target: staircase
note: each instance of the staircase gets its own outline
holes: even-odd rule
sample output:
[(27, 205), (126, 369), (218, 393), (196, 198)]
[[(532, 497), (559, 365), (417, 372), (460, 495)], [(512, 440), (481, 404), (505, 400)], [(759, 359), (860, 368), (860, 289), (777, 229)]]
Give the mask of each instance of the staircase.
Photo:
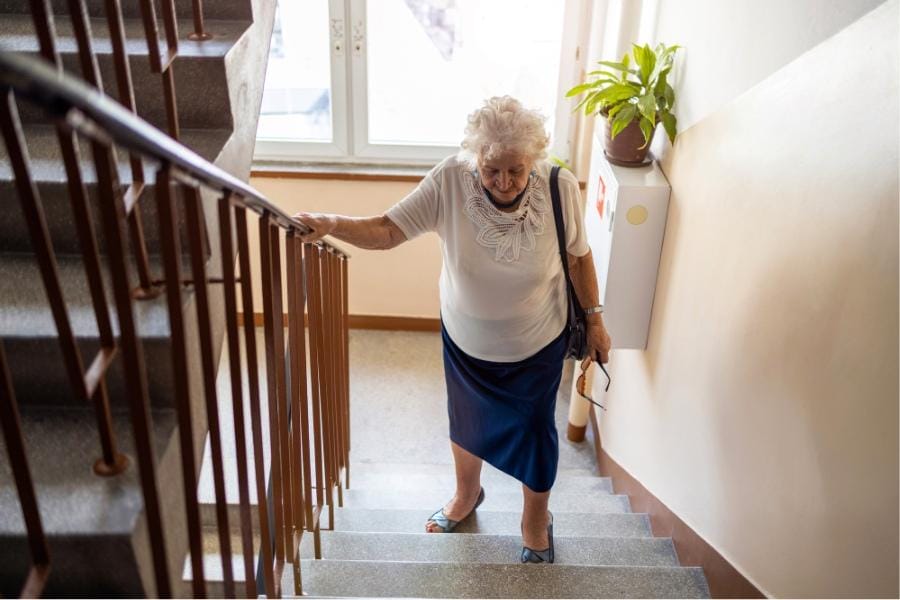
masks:
[[(72, 392), (58, 336), (19, 201), (7, 147), (0, 141), (0, 324), (0, 332), (19, 409), (25, 446), (50, 555), (50, 577), (42, 593), (49, 596), (154, 596), (155, 586), (144, 505), (121, 359), (106, 377), (114, 436), (130, 464), (122, 474), (101, 478), (91, 468), (100, 455), (96, 411)], [(276, 3), (263, 0), (206, 0), (203, 13), (210, 40), (192, 42), (191, 1), (176, 0), (180, 48), (173, 65), (181, 143), (240, 180), (248, 178)], [(165, 293), (136, 302), (137, 327), (143, 347), (148, 384), (156, 476), (164, 522), (172, 593), (180, 597), (191, 592), (180, 585), (182, 561), (187, 548), (171, 336)], [(57, 262), (61, 286), (74, 336), (86, 367), (102, 344), (85, 273), (57, 131), (38, 106), (17, 102), (33, 178), (40, 195)], [(6, 451), (0, 460), (0, 596), (18, 596), (29, 567), (28, 539)], [(125, 36), (138, 115), (165, 132), (167, 128), (162, 76), (152, 72), (138, 0), (122, 0)], [(0, 0), (0, 49), (38, 57), (39, 47), (29, 0)], [(85, 0), (96, 59), (106, 94), (119, 99), (105, 0)], [(139, 203), (152, 278), (163, 278), (156, 198), (156, 164), (144, 162), (145, 187)], [(114, 306), (107, 263), (107, 243), (100, 226), (98, 184), (89, 143), (79, 141), (81, 167), (98, 240), (108, 305)], [(69, 1), (52, 0), (57, 49), (66, 72), (82, 77)], [(195, 288), (181, 289), (191, 371), (201, 372)], [(207, 188), (202, 195), (207, 223), (207, 273), (216, 276), (222, 270), (214, 196)], [(190, 381), (194, 460), (198, 465), (208, 429), (199, 375)], [(222, 293), (210, 293), (213, 355), (218, 356), (223, 344), (225, 325)], [(124, 190), (133, 180), (127, 152), (117, 152), (119, 179)], [(183, 274), (190, 278), (184, 212), (176, 215), (182, 234)], [(125, 256), (132, 286), (137, 284), (136, 263)], [(120, 332), (115, 312), (111, 310), (115, 336)]]
[[(282, 596), (328, 597), (505, 598), (710, 597), (706, 579), (700, 567), (681, 567), (671, 538), (653, 537), (649, 515), (631, 512), (628, 497), (614, 493), (611, 479), (597, 475), (592, 435), (579, 444), (560, 438), (560, 470), (551, 494), (556, 560), (555, 564), (520, 564), (522, 492), (520, 482), (484, 463), (481, 476), (486, 501), (451, 534), (424, 534), (426, 518), (453, 496), (456, 479), (450, 457), (439, 334), (354, 330), (350, 331), (350, 379), (354, 442), (351, 454), (350, 487), (343, 490), (343, 506), (335, 506), (333, 529), (325, 512), (321, 524), (321, 559), (315, 560), (313, 533), (304, 533), (299, 549), (299, 588), (295, 565), (286, 565), (281, 584)], [(223, 595), (219, 550), (212, 527), (206, 533), (207, 578), (211, 596)], [(571, 365), (565, 369), (556, 408), (557, 430), (565, 431), (572, 374)], [(232, 563), (237, 567), (243, 558), (234, 551)], [(227, 380), (227, 369), (221, 368), (219, 378)], [(190, 580), (190, 568), (184, 567), (185, 580)]]
[[(652, 538), (648, 515), (630, 513), (628, 497), (614, 494), (610, 480), (579, 469), (561, 469), (551, 495), (550, 508), (554, 515), (555, 564), (519, 564), (522, 494), (519, 482), (485, 465), (481, 478), (486, 496), (483, 505), (452, 534), (428, 534), (423, 532), (425, 519), (453, 495), (455, 480), (449, 467), (441, 465), (399, 465), (367, 464), (351, 467), (353, 489), (344, 492), (345, 506), (335, 510), (334, 531), (322, 531), (322, 560), (313, 560), (311, 538), (303, 538), (300, 567), (303, 594), (320, 597), (547, 598), (710, 597), (702, 569), (680, 567), (671, 538)], [(294, 588), (294, 574), (289, 572), (282, 587), (286, 594)]]

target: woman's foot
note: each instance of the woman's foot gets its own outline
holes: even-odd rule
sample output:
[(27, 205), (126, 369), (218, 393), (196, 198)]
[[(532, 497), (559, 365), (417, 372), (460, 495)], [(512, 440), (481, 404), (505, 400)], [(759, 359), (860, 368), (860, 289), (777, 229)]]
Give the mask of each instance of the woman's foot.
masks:
[[(468, 494), (464, 496), (457, 492), (448, 504), (442, 508), (443, 516), (452, 522), (458, 522), (463, 520), (473, 512), (479, 503), (483, 489), (479, 487), (473, 494)], [(430, 519), (426, 523), (425, 528), (427, 533), (444, 533), (445, 531), (438, 523)]]
[[(525, 543), (520, 556), (521, 563), (554, 563), (555, 557), (553, 535), (553, 515), (548, 510), (547, 518), (548, 524), (546, 529), (547, 545), (545, 548), (538, 549)], [(524, 539), (524, 525), (523, 527), (523, 541)]]
[(524, 514), (521, 526), (524, 547), (540, 550), (547, 549), (550, 545), (548, 533), (548, 526), (550, 522), (550, 514), (548, 510), (542, 515), (532, 516), (526, 520)]

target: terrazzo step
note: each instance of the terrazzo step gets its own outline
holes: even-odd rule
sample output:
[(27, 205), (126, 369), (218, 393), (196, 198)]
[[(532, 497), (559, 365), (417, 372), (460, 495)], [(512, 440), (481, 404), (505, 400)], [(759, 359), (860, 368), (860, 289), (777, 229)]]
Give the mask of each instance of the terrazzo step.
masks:
[[(113, 431), (120, 450), (129, 457), (129, 466), (122, 474), (111, 477), (100, 477), (92, 471), (94, 462), (100, 457), (100, 443), (93, 409), (40, 409), (20, 407), (27, 459), (34, 482), (43, 529), (47, 535), (52, 566), (48, 586), (42, 594), (47, 597), (146, 596), (149, 592), (142, 587), (139, 565), (151, 563), (143, 513), (144, 500), (138, 474), (137, 458), (133, 449), (131, 421), (128, 413), (113, 412)], [(29, 566), (28, 542), (16, 489), (8, 461), (0, 459), (0, 593), (5, 597), (16, 597)], [(154, 410), (151, 414), (153, 426), (151, 431), (156, 454), (158, 490), (163, 504), (172, 499), (182, 500), (176, 418), (173, 410)], [(180, 548), (179, 536), (183, 528), (180, 511), (164, 512), (166, 538), (170, 548)]]
[[(303, 560), (300, 565), (303, 593), (312, 596), (456, 598), (709, 598), (709, 590), (701, 569), (694, 567), (590, 566), (531, 564), (463, 564), (412, 562), (388, 562), (325, 560)], [(292, 570), (286, 568), (281, 588), (285, 597), (295, 590)]]
[[(352, 490), (440, 490), (452, 496), (456, 485), (456, 477), (452, 474), (424, 474), (409, 470), (403, 470), (393, 473), (374, 473), (363, 470), (351, 473)], [(612, 493), (611, 478), (588, 475), (571, 475), (559, 473), (553, 487), (553, 493), (581, 493), (585, 494)], [(481, 476), (482, 485), (487, 489), (506, 493), (521, 492), (522, 484), (510, 476), (496, 470), (483, 468)]]
[[(614, 513), (553, 512), (553, 531), (555, 536), (604, 537), (651, 537), (650, 518), (644, 513)], [(334, 529), (338, 531), (351, 532), (422, 533), (425, 528), (425, 522), (435, 509), (417, 510), (403, 510), (355, 508), (334, 508)], [(522, 518), (521, 508), (513, 511), (484, 511), (479, 508), (473, 515), (459, 524), (455, 531), (459, 533), (476, 533), (494, 535), (519, 535), (519, 524)], [(323, 516), (323, 526), (328, 526), (327, 511)]]
[[(344, 506), (356, 508), (407, 509), (437, 510), (449, 500), (445, 492), (429, 490), (389, 491), (381, 491), (349, 489), (344, 491)], [(621, 513), (630, 511), (629, 498), (624, 495), (616, 495), (606, 492), (591, 494), (562, 493), (551, 493), (549, 504), (550, 510), (555, 512), (570, 512)], [(485, 486), (485, 500), (477, 511), (521, 511), (523, 501), (522, 492), (496, 492)]]
[[(351, 454), (351, 482), (356, 488), (356, 479), (357, 475), (372, 476), (400, 473), (416, 475), (441, 476), (454, 476), (455, 468), (452, 463), (415, 463), (356, 461)], [(572, 476), (597, 476), (597, 469), (577, 468), (565, 468), (561, 466), (558, 470), (557, 479)], [(482, 477), (501, 476), (505, 478), (509, 476), (485, 462), (482, 467)]]
[[(175, 80), (177, 111), (180, 126), (187, 128), (232, 130), (234, 123), (226, 72), (226, 60), (230, 51), (241, 39), (251, 24), (250, 20), (226, 21), (207, 21), (206, 26), (215, 37), (202, 43), (187, 38), (193, 30), (191, 20), (179, 20), (178, 54), (174, 62), (173, 72)], [(130, 18), (123, 22), (136, 105), (138, 115), (162, 130), (166, 130), (166, 112), (161, 76), (151, 71), (148, 46), (145, 35), (143, 21), (139, 18)], [(109, 28), (105, 18), (92, 18), (90, 22), (93, 53), (97, 60), (103, 90), (112, 97), (119, 99)], [(37, 35), (30, 15), (4, 14), (0, 22), (0, 34), (5, 50), (37, 56), (39, 51)], [(82, 76), (72, 22), (68, 16), (56, 16), (55, 23), (57, 48), (65, 71), (78, 77)], [(47, 122), (42, 112), (31, 108), (20, 108), (24, 122)], [(160, 47), (165, 54), (164, 28), (159, 27)]]
[[(508, 564), (517, 562), (522, 546), (521, 535), (495, 535), (456, 533), (449, 535), (418, 533), (373, 533), (334, 531), (321, 531), (322, 555), (327, 560), (350, 560), (408, 562), (488, 563)], [(578, 537), (564, 536), (554, 529), (555, 564), (598, 566), (679, 566), (672, 540), (668, 538)], [(313, 535), (305, 535), (302, 540), (300, 554), (302, 558), (314, 559)]]
[[(213, 598), (222, 598), (226, 597), (224, 586), (224, 573), (219, 534), (216, 528), (204, 527), (202, 531), (203, 555), (202, 559), (204, 579), (206, 583), (206, 597)], [(245, 584), (247, 580), (241, 534), (232, 533), (229, 539), (231, 546), (231, 566), (237, 597), (247, 597)], [(186, 590), (192, 589), (193, 573), (191, 557), (189, 553), (185, 556), (182, 574), (182, 578)], [(254, 533), (252, 540), (254, 551), (252, 563), (252, 569), (255, 576), (260, 550), (260, 538), (258, 533)]]
[[(252, 20), (252, 4), (250, 0), (203, 0), (203, 13), (206, 20), (219, 19)], [(30, 14), (29, 0), (0, 0), (0, 13)], [(121, 0), (120, 2), (124, 16), (131, 18), (140, 18), (141, 14), (139, 0)], [(193, 0), (175, 0), (176, 13), (180, 18), (187, 19), (192, 17)], [(86, 3), (90, 16), (99, 17), (106, 15), (106, 5), (105, 0), (87, 0)], [(53, 15), (70, 15), (68, 0), (50, 0)], [(159, 19), (162, 13), (157, 5), (156, 15)]]
[[(4, 306), (0, 314), (0, 337), (4, 342), (9, 366), (20, 405), (63, 406), (83, 407), (83, 401), (72, 393), (63, 360), (55, 322), (50, 311), (43, 284), (35, 259), (30, 255), (0, 254), (0, 297), (4, 298)], [(137, 327), (142, 343), (147, 373), (149, 397), (153, 406), (168, 407), (174, 406), (170, 329), (165, 294), (154, 298), (134, 302)], [(85, 370), (101, 345), (82, 261), (73, 257), (61, 257), (57, 260), (59, 277), (72, 330), (82, 354)], [(107, 375), (107, 387), (111, 406), (126, 407), (127, 399), (120, 353)], [(199, 340), (192, 324), (195, 320), (194, 295), (190, 288), (182, 288), (183, 307), (187, 333), (186, 338), (189, 356), (199, 356)], [(105, 283), (114, 336), (118, 336), (118, 326), (109, 277), (104, 275)], [(158, 264), (151, 264), (154, 273), (162, 273)]]
[[(30, 161), (31, 175), (36, 184), (55, 251), (60, 254), (80, 254), (81, 248), (72, 210), (65, 169), (55, 128), (47, 125), (26, 124), (23, 129)], [(26, 223), (23, 216), (5, 144), (0, 143), (0, 198), (6, 199), (7, 210), (0, 211), (0, 252), (32, 253), (32, 247)], [(144, 174), (145, 188), (139, 203), (147, 247), (150, 254), (159, 254), (158, 221), (155, 194), (156, 171), (150, 163), (145, 163)], [(99, 195), (93, 159), (89, 144), (80, 139), (79, 148), (81, 171), (88, 197), (88, 204), (93, 217), (95, 231), (101, 252), (105, 252), (105, 241), (99, 207)], [(182, 129), (181, 142), (207, 160), (215, 162), (232, 135), (229, 130), (212, 130)], [(118, 178), (124, 187), (133, 181), (128, 154), (117, 151)], [(180, 228), (185, 218), (179, 204), (175, 207)], [(185, 249), (186, 236), (182, 233), (182, 244)]]

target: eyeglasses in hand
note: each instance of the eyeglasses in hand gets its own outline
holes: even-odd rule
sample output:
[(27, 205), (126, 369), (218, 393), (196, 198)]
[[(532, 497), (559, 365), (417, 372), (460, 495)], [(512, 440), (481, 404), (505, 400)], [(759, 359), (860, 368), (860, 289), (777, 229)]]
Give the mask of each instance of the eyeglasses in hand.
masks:
[[(576, 382), (576, 390), (579, 395), (586, 400), (604, 410), (607, 410), (604, 406), (595, 401), (585, 393), (585, 377), (586, 371), (592, 360), (588, 357), (583, 360), (581, 364), (581, 372)], [(611, 378), (601, 362), (597, 362), (598, 367), (602, 370), (607, 379), (607, 383), (604, 391), (608, 391), (611, 382)]]

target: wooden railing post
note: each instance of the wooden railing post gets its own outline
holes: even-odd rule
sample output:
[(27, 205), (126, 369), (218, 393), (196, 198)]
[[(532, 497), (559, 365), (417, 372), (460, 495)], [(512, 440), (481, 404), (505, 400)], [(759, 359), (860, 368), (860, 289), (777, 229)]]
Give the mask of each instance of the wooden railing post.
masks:
[[(195, 597), (206, 597), (206, 591), (204, 573), (201, 522), (196, 494), (197, 482), (193, 443), (193, 423), (191, 411), (188, 365), (181, 286), (177, 284), (165, 286), (172, 344), (172, 365), (175, 387), (174, 391), (176, 411), (178, 420), (187, 528), (192, 570), (192, 589)], [(157, 210), (166, 281), (181, 282), (181, 251), (172, 196), (171, 166), (164, 163), (157, 173), (156, 180)]]
[(19, 413), (12, 384), (12, 379), (8, 369), (4, 347), (0, 339), (0, 423), (26, 527), (32, 566), (20, 593), (21, 598), (31, 598), (40, 596), (46, 584), (50, 571), (50, 556), (46, 538), (42, 524), (33, 481), (27, 458)]
[(269, 521), (266, 488), (262, 426), (262, 419), (260, 405), (260, 389), (256, 345), (256, 330), (254, 320), (251, 267), (246, 214), (246, 208), (240, 207), (235, 210), (238, 245), (238, 254), (241, 279), (242, 306), (244, 313), (244, 329), (251, 415), (251, 425), (260, 535), (262, 564), (262, 574), (265, 587), (264, 594), (275, 595), (274, 563), (271, 537), (268, 525)]
[(219, 199), (219, 226), (223, 275), (223, 288), (225, 300), (226, 333), (228, 342), (229, 368), (231, 387), (240, 511), (240, 523), (244, 568), (245, 592), (248, 598), (257, 596), (253, 559), (254, 553), (248, 477), (243, 398), (241, 357), (238, 333), (235, 264), (235, 257), (231, 216), (232, 210), (232, 194), (228, 191)]

